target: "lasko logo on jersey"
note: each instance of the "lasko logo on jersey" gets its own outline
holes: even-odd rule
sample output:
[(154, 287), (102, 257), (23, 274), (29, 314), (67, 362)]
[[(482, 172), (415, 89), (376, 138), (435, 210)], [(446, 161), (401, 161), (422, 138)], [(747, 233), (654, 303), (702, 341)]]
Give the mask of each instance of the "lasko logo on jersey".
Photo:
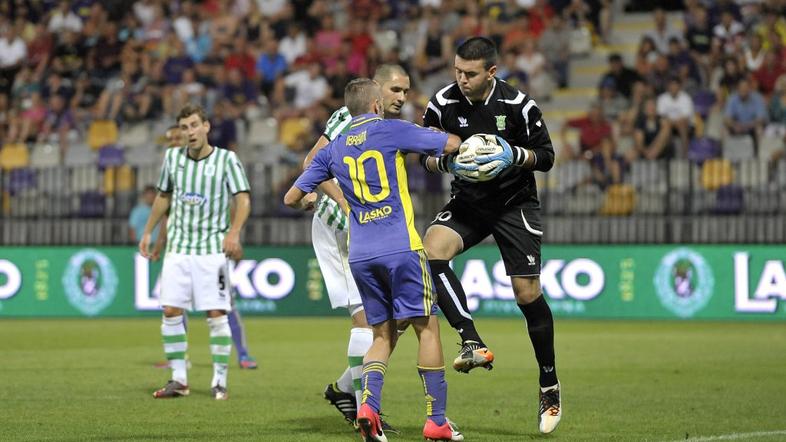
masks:
[(495, 116), (496, 120), (496, 124), (497, 130), (501, 131), (506, 129), (506, 115), (497, 115)]
[(358, 220), (361, 224), (365, 224), (371, 221), (374, 221), (388, 217), (392, 212), (392, 207), (387, 205), (370, 211), (359, 211), (358, 216)]
[(707, 305), (713, 293), (714, 283), (714, 276), (709, 265), (702, 255), (687, 248), (680, 248), (669, 253), (662, 258), (653, 280), (657, 294), (663, 306), (681, 318), (690, 318)]
[(365, 143), (367, 135), (365, 130), (360, 133), (355, 135), (348, 135), (347, 137), (346, 146), (360, 145), (364, 143)]
[(70, 304), (88, 316), (94, 316), (111, 304), (115, 297), (118, 280), (116, 271), (110, 259), (102, 253), (94, 249), (85, 249), (74, 255), (69, 261), (63, 276), (62, 281), (66, 296)]
[(196, 206), (202, 206), (206, 201), (206, 197), (198, 193), (192, 192), (187, 192), (181, 197), (181, 201), (187, 205)]

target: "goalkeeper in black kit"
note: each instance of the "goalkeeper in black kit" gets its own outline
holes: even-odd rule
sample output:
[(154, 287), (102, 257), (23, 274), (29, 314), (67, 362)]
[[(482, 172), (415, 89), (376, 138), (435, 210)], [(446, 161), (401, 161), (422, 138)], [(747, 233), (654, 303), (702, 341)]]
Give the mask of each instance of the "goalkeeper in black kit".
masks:
[(498, 148), (496, 152), (477, 156), (473, 164), (455, 163), (452, 156), (420, 158), (424, 167), (431, 172), (453, 173), (456, 177), (452, 182), (451, 199), (436, 216), (425, 236), (424, 243), (438, 295), (438, 304), (450, 324), (462, 337), (462, 348), (453, 365), (456, 370), (465, 373), (476, 367), (492, 368), (493, 356), (475, 328), (460, 281), (448, 264), (457, 255), (469, 249), (491, 234), (496, 240), (519, 307), (524, 315), (539, 368), (539, 430), (543, 433), (553, 432), (561, 418), (560, 386), (555, 365), (553, 316), (540, 287), (542, 224), (534, 171), (546, 172), (553, 167), (554, 149), (540, 110), (533, 99), (495, 76), (497, 53), (494, 43), (486, 38), (475, 36), (458, 47), (454, 62), (456, 81), (438, 91), (430, 100), (425, 111), (423, 126), (438, 128), (466, 139), (474, 134), (484, 134), (488, 144)]

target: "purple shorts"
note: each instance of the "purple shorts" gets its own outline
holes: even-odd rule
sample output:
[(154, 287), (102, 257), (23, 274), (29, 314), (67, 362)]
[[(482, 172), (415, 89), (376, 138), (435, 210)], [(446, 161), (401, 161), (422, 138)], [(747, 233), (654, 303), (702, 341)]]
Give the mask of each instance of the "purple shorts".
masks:
[(359, 290), (364, 307), (368, 324), (375, 325), (391, 319), (404, 319), (434, 315), (436, 311), (435, 295), (429, 266), (424, 250), (397, 253), (350, 263), (350, 268)]

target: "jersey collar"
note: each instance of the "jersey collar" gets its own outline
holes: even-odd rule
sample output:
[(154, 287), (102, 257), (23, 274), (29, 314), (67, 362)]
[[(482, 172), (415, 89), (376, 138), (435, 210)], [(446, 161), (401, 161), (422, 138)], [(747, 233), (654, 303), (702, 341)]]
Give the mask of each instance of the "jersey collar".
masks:
[[(489, 94), (483, 103), (484, 105), (488, 105), (495, 92), (497, 82), (496, 78), (497, 77), (493, 78), (492, 87), (489, 93)], [(469, 98), (465, 96), (459, 87), (459, 90), (464, 99), (471, 105), (476, 105)]]
[(378, 114), (368, 113), (354, 117), (353, 117), (350, 123), (350, 129), (352, 129), (369, 122), (383, 120)]

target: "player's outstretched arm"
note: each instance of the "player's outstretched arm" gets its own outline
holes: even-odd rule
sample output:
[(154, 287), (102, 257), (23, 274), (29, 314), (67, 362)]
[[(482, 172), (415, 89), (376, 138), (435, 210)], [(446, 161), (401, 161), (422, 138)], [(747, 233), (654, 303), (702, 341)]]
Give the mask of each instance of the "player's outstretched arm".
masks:
[(223, 250), (226, 256), (232, 260), (238, 260), (242, 258), (243, 250), (240, 241), (240, 233), (250, 214), (250, 197), (248, 192), (241, 192), (233, 195), (233, 205), (234, 209), (231, 218), (231, 223), (230, 228), (225, 237), (223, 243)]
[(159, 222), (162, 217), (167, 213), (171, 204), (172, 193), (167, 193), (159, 192), (154, 201), (151, 211), (151, 213), (145, 226), (139, 245), (140, 254), (144, 257), (150, 259), (152, 256), (149, 249), (150, 245), (151, 234), (153, 230)]
[(307, 193), (300, 189), (294, 186), (292, 186), (287, 192), (284, 197), (284, 202), (287, 206), (297, 210), (312, 210), (316, 202), (316, 193)]

